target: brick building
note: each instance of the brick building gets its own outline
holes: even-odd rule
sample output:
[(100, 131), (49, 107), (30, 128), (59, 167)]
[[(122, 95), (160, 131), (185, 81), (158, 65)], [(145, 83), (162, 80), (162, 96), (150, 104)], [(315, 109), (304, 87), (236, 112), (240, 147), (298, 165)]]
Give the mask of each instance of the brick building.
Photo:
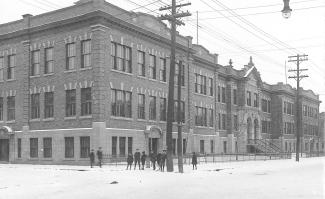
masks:
[[(124, 156), (138, 148), (142, 151), (160, 151), (166, 147), (165, 135), (169, 68), (170, 36), (168, 27), (151, 15), (126, 11), (102, 0), (80, 0), (72, 6), (36, 16), (25, 14), (22, 20), (0, 25), (0, 161), (19, 162), (81, 164), (88, 160), (89, 150), (102, 147), (104, 154), (115, 156)], [(183, 121), (183, 152), (219, 153), (249, 152), (253, 149), (262, 151), (261, 144), (284, 151), (295, 151), (294, 118), (294, 89), (287, 85), (282, 84), (270, 85), (263, 82), (252, 60), (240, 70), (235, 70), (230, 62), (228, 66), (218, 65), (218, 55), (209, 53), (204, 47), (192, 44), (192, 38), (177, 34), (177, 61), (175, 81), (182, 85), (181, 106)], [(320, 146), (318, 126), (319, 98), (311, 91), (302, 90), (303, 124), (304, 134), (303, 145), (305, 150), (310, 150)], [(176, 153), (177, 126), (175, 122), (173, 129), (173, 148)], [(177, 82), (177, 75), (181, 68), (181, 81)], [(178, 106), (175, 99), (175, 111)]]

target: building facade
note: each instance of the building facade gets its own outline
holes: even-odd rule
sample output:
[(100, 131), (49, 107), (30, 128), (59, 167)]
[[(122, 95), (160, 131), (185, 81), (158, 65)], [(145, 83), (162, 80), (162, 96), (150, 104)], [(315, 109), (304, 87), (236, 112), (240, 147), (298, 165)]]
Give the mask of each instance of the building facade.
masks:
[[(72, 6), (36, 16), (25, 14), (22, 20), (0, 25), (0, 161), (43, 163), (81, 164), (88, 161), (89, 150), (101, 147), (106, 156), (118, 156), (123, 157), (137, 149), (148, 152), (152, 150), (156, 152), (166, 149), (166, 121), (170, 44), (170, 33), (167, 26), (151, 15), (126, 11), (102, 0), (80, 0)], [(283, 151), (295, 151), (295, 91), (291, 86), (280, 83), (272, 86), (263, 82), (257, 69), (252, 60), (240, 70), (234, 69), (231, 62), (226, 66), (218, 65), (218, 55), (209, 53), (203, 46), (192, 44), (192, 38), (177, 34), (175, 85), (181, 84), (181, 112), (183, 124), (182, 148), (184, 153), (194, 152), (205, 153), (227, 153), (261, 151), (257, 144), (265, 144), (276, 147)], [(308, 151), (317, 149), (324, 150), (324, 143), (319, 132), (319, 98), (311, 91), (302, 90), (303, 150)], [(173, 149), (176, 154), (177, 140), (177, 126), (175, 121), (173, 128)], [(177, 111), (178, 103), (175, 96), (174, 104)], [(181, 72), (180, 82), (176, 77)]]

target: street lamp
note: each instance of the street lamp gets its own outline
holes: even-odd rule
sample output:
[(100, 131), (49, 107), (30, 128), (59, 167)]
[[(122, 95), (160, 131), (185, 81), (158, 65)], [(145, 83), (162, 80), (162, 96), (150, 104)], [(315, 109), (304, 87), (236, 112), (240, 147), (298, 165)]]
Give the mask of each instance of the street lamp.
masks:
[(284, 4), (284, 7), (281, 12), (282, 12), (282, 16), (287, 19), (288, 18), (291, 16), (291, 12), (292, 10), (289, 5), (289, 1), (291, 0), (283, 0)]

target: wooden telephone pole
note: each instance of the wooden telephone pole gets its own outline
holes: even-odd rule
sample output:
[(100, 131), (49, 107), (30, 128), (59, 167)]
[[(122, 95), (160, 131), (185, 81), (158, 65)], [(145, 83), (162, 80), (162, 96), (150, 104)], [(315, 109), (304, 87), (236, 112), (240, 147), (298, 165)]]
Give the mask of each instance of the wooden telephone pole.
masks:
[(300, 69), (300, 62), (308, 60), (308, 55), (300, 55), (298, 54), (294, 56), (289, 56), (289, 59), (291, 59), (287, 62), (296, 62), (297, 69), (293, 70), (289, 70), (289, 72), (294, 72), (297, 74), (294, 76), (289, 76), (289, 78), (291, 78), (295, 79), (297, 83), (296, 98), (296, 161), (299, 162), (299, 151), (303, 149), (300, 149), (300, 145), (301, 139), (300, 141), (301, 133), (301, 127), (302, 129), (301, 120), (301, 115), (300, 96), (300, 80), (306, 77), (308, 77), (308, 75), (301, 75), (302, 70), (303, 71), (307, 71), (309, 69)]
[(160, 11), (169, 10), (171, 9), (171, 14), (159, 16), (161, 20), (168, 20), (171, 24), (171, 53), (169, 78), (168, 91), (167, 117), (166, 139), (167, 147), (167, 172), (173, 172), (173, 159), (172, 154), (173, 156), (172, 137), (172, 132), (174, 113), (174, 87), (175, 65), (175, 57), (176, 35), (176, 25), (186, 25), (181, 21), (178, 19), (180, 18), (192, 15), (188, 12), (189, 11), (178, 13), (176, 12), (176, 8), (180, 8), (181, 7), (190, 5), (190, 3), (188, 3), (176, 5), (176, 0), (172, 0), (172, 5), (170, 6), (163, 7), (159, 9)]

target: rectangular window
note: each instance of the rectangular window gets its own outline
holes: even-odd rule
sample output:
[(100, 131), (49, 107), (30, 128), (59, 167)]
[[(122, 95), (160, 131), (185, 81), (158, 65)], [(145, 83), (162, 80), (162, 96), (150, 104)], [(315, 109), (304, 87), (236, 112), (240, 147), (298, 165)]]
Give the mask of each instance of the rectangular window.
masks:
[(145, 95), (143, 94), (138, 94), (138, 118), (141, 119), (145, 119)]
[(258, 100), (259, 102), (258, 95), (257, 93), (256, 93), (254, 93), (254, 107), (259, 107), (259, 103)]
[(71, 70), (75, 69), (76, 52), (76, 47), (75, 43), (70, 43), (66, 45), (66, 70)]
[(80, 158), (87, 158), (89, 157), (90, 149), (90, 136), (81, 136), (80, 139)]
[(206, 80), (206, 76), (203, 76), (199, 74), (195, 74), (195, 92), (197, 93), (206, 95), (207, 93), (207, 87)]
[(139, 76), (143, 76), (144, 78), (145, 74), (145, 52), (139, 51), (138, 52), (138, 74)]
[(154, 55), (149, 55), (149, 78), (154, 79), (156, 79), (156, 56)]
[[(185, 121), (185, 102), (183, 101), (180, 102), (181, 108), (180, 106), (181, 110), (180, 109), (181, 122), (184, 123)], [(174, 100), (174, 114), (173, 118), (174, 116), (173, 120), (174, 122), (178, 122), (178, 101), (176, 100)]]
[(37, 158), (38, 156), (38, 138), (30, 138), (30, 157), (33, 158)]
[(11, 96), (7, 97), (7, 120), (10, 121), (15, 120), (15, 96)]
[(0, 97), (0, 121), (3, 121), (4, 120), (3, 115), (3, 110), (4, 106), (3, 101), (3, 97)]
[(132, 94), (131, 92), (114, 89), (112, 89), (111, 110), (112, 112), (110, 113), (114, 116), (120, 117), (124, 117), (131, 118), (132, 116)]
[(91, 67), (91, 40), (85, 40), (81, 42), (81, 68), (84, 68)]
[(225, 87), (222, 87), (222, 103), (226, 103), (226, 91)]
[(21, 145), (22, 147), (21, 138), (18, 138), (17, 141), (17, 151), (18, 155), (17, 153), (18, 157), (18, 158), (22, 158), (21, 157), (22, 148)]
[(221, 120), (221, 115), (222, 114), (218, 113), (218, 128), (220, 131), (221, 127), (221, 122), (222, 118)]
[(5, 69), (4, 64), (4, 57), (0, 57), (0, 81), (3, 81), (4, 79), (4, 67)]
[(30, 75), (32, 76), (36, 76), (40, 74), (40, 50), (36, 50), (31, 52), (32, 54), (31, 68)]
[(73, 158), (74, 156), (74, 137), (65, 137), (65, 158)]
[(149, 120), (156, 120), (156, 97), (154, 96), (150, 96), (149, 99)]
[(116, 157), (117, 155), (117, 136), (113, 136), (112, 139), (112, 156)]
[(8, 63), (7, 74), (7, 78), (8, 80), (16, 78), (15, 77), (15, 72), (16, 60), (16, 56), (14, 55), (9, 55), (8, 58)]
[(92, 99), (91, 88), (89, 87), (87, 88), (81, 88), (81, 114), (82, 116), (87, 115), (91, 115), (92, 113)]
[(52, 156), (52, 138), (43, 138), (43, 157), (46, 158), (51, 158)]
[(167, 117), (167, 102), (166, 98), (160, 98), (160, 121), (166, 121)]
[(204, 140), (200, 140), (200, 154), (204, 154), (205, 153), (204, 146)]
[(251, 106), (251, 92), (249, 91), (247, 91), (247, 93), (246, 97), (247, 103), (246, 102), (247, 106)]
[(126, 137), (119, 137), (119, 148), (120, 156), (123, 157), (126, 155)]
[(133, 154), (133, 137), (128, 137), (128, 152), (129, 154)]
[(181, 72), (180, 75), (181, 75), (180, 78), (181, 86), (182, 86), (186, 85), (184, 83), (186, 82), (184, 82), (185, 66), (181, 63), (183, 62), (178, 62), (180, 63), (176, 63), (175, 66), (175, 74), (174, 79), (175, 85), (178, 85), (179, 80), (178, 79), (179, 72)]
[(235, 115), (233, 117), (233, 121), (234, 125), (233, 123), (234, 127), (233, 125), (235, 131), (238, 131), (238, 117), (239, 116)]
[(195, 125), (198, 126), (207, 126), (207, 109), (205, 108), (196, 106), (195, 109), (196, 110), (195, 117)]
[(214, 123), (214, 116), (213, 109), (209, 109), (208, 114), (209, 122), (209, 126), (212, 127), (213, 127)]
[(160, 58), (160, 72), (159, 70), (160, 81), (165, 82), (166, 82), (166, 59), (164, 58)]
[(71, 117), (76, 115), (76, 89), (71, 89), (73, 90), (66, 90), (66, 105), (65, 107), (66, 117)]
[(283, 106), (283, 113), (287, 113), (287, 103), (288, 102), (284, 101)]
[(38, 93), (34, 94), (31, 94), (31, 119), (35, 119), (40, 118), (40, 98), (39, 100), (40, 94)]
[(237, 89), (233, 89), (233, 104), (237, 105)]
[(214, 151), (214, 140), (210, 140), (210, 153), (212, 153), (213, 155)]
[(221, 88), (222, 87), (218, 86), (218, 102), (221, 102)]
[(54, 72), (54, 61), (53, 50), (54, 48), (52, 47), (50, 48), (45, 48), (45, 63), (44, 74), (49, 74)]
[(270, 113), (271, 113), (271, 101), (269, 100), (267, 100), (267, 112)]
[(54, 93), (52, 92), (45, 92), (44, 97), (44, 118), (53, 118), (54, 116)]
[(222, 130), (226, 130), (226, 114), (222, 114)]
[(212, 96), (213, 96), (213, 79), (211, 78), (209, 78), (209, 86), (208, 84), (209, 88), (209, 95)]

